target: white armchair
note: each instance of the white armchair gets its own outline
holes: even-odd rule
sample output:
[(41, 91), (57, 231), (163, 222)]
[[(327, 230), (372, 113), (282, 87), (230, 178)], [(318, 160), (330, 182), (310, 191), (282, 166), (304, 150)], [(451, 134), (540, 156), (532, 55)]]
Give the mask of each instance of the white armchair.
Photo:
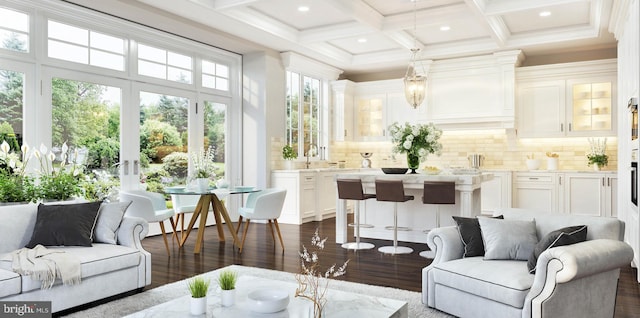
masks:
[(243, 247), (251, 220), (267, 220), (268, 222), (272, 237), (275, 244), (275, 237), (272, 225), (272, 221), (274, 223), (284, 254), (284, 247), (282, 238), (277, 219), (281, 214), (286, 194), (286, 189), (272, 188), (250, 194), (244, 207), (241, 207), (238, 211), (240, 215), (236, 232), (237, 234), (242, 224), (243, 218), (246, 218), (246, 222), (243, 235), (239, 249), (240, 254), (242, 251)]
[(613, 317), (615, 306), (616, 290), (620, 267), (629, 265), (634, 253), (629, 245), (623, 242), (624, 223), (614, 218), (580, 216), (515, 209), (501, 210), (505, 220), (535, 220), (537, 236), (541, 238), (551, 231), (568, 226), (587, 225), (587, 241), (571, 245), (550, 248), (541, 253), (537, 261), (535, 274), (529, 274), (526, 261), (510, 260), (484, 260), (482, 256), (463, 258), (464, 247), (457, 227), (443, 227), (432, 230), (427, 237), (428, 245), (435, 253), (435, 259), (422, 272), (422, 301), (426, 305), (459, 317), (489, 318), (496, 317), (533, 318), (592, 317)]
[(126, 211), (126, 216), (138, 217), (144, 219), (149, 223), (158, 222), (160, 227), (168, 255), (170, 256), (170, 251), (164, 225), (164, 221), (169, 220), (175, 236), (176, 229), (173, 217), (175, 213), (173, 209), (168, 209), (163, 195), (158, 193), (149, 192), (140, 190), (134, 190), (132, 191), (124, 191), (120, 193), (120, 201), (132, 201), (132, 203)]

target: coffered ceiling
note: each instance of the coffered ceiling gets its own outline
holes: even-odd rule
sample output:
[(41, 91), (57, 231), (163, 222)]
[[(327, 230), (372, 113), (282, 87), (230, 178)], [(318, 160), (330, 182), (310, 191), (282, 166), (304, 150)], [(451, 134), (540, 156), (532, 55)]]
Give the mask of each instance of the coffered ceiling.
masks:
[[(527, 55), (545, 55), (616, 47), (615, 39), (607, 30), (613, 0), (418, 0), (414, 3), (410, 0), (134, 0), (282, 52), (293, 51), (354, 74), (379, 70), (399, 69), (405, 67), (410, 55), (410, 50), (414, 45), (422, 49), (420, 59), (435, 60), (492, 53), (498, 51), (520, 49)], [(307, 7), (308, 11), (299, 11), (300, 7)]]

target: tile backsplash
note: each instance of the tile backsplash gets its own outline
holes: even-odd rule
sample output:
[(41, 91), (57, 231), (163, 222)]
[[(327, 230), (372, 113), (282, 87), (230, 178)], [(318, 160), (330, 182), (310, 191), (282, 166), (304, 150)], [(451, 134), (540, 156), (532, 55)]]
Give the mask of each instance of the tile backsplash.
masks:
[[(587, 164), (586, 156), (590, 149), (588, 137), (542, 138), (519, 138), (502, 130), (495, 131), (466, 131), (444, 132), (440, 140), (443, 146), (442, 156), (430, 155), (420, 166), (428, 165), (443, 168), (455, 166), (468, 167), (468, 155), (476, 153), (484, 155), (483, 169), (527, 170), (525, 162), (528, 155), (541, 160), (540, 170), (547, 169), (546, 153), (551, 152), (559, 155), (558, 170), (592, 170)], [(327, 162), (313, 162), (311, 167), (324, 167), (329, 162), (345, 161), (348, 168), (359, 168), (363, 160), (359, 152), (372, 152), (373, 155), (370, 159), (374, 168), (381, 167), (406, 167), (406, 158), (404, 154), (392, 154), (390, 141), (370, 142), (334, 142), (328, 147)], [(601, 170), (616, 170), (617, 164), (617, 137), (607, 137), (607, 152), (609, 156), (609, 164)], [(283, 143), (282, 138), (272, 139), (272, 151), (278, 152), (273, 154), (272, 158), (278, 159), (271, 163), (274, 169), (282, 169), (284, 165), (281, 154)], [(305, 163), (297, 162), (297, 168), (303, 168)]]

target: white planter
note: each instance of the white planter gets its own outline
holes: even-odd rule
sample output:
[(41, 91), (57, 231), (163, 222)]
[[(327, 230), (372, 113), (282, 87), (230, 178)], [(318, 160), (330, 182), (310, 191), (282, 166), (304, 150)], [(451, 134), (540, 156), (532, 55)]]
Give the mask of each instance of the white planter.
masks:
[(597, 164), (593, 164), (593, 167), (594, 171), (600, 171), (600, 166)]
[(207, 178), (197, 178), (196, 181), (197, 190), (200, 192), (204, 192), (208, 190), (209, 186), (209, 179)]
[(190, 302), (190, 313), (193, 315), (201, 315), (205, 313), (206, 313), (207, 301), (207, 297), (195, 298), (191, 297)]
[(284, 160), (284, 169), (287, 170), (294, 170), (295, 168), (295, 162), (292, 160)]
[(557, 157), (550, 157), (548, 158), (547, 159), (547, 170), (558, 170), (558, 161), (559, 161)]
[(221, 303), (223, 307), (228, 307), (233, 306), (235, 302), (236, 291), (237, 290), (234, 289), (230, 290), (222, 290), (221, 293)]

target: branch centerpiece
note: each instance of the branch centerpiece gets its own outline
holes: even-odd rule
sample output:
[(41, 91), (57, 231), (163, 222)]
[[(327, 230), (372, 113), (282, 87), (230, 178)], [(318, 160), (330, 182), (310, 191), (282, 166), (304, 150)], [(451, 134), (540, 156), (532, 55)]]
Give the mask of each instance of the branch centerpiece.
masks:
[(311, 251), (302, 244), (303, 251), (299, 253), (301, 261), (301, 273), (295, 275), (298, 285), (296, 289), (295, 296), (307, 299), (313, 302), (314, 318), (318, 318), (322, 317), (322, 312), (327, 301), (325, 297), (328, 290), (329, 278), (335, 278), (346, 274), (346, 270), (349, 260), (345, 261), (339, 268), (335, 263), (324, 272), (320, 270), (319, 254), (324, 248), (327, 238), (321, 239), (317, 228), (311, 240), (312, 247)]

